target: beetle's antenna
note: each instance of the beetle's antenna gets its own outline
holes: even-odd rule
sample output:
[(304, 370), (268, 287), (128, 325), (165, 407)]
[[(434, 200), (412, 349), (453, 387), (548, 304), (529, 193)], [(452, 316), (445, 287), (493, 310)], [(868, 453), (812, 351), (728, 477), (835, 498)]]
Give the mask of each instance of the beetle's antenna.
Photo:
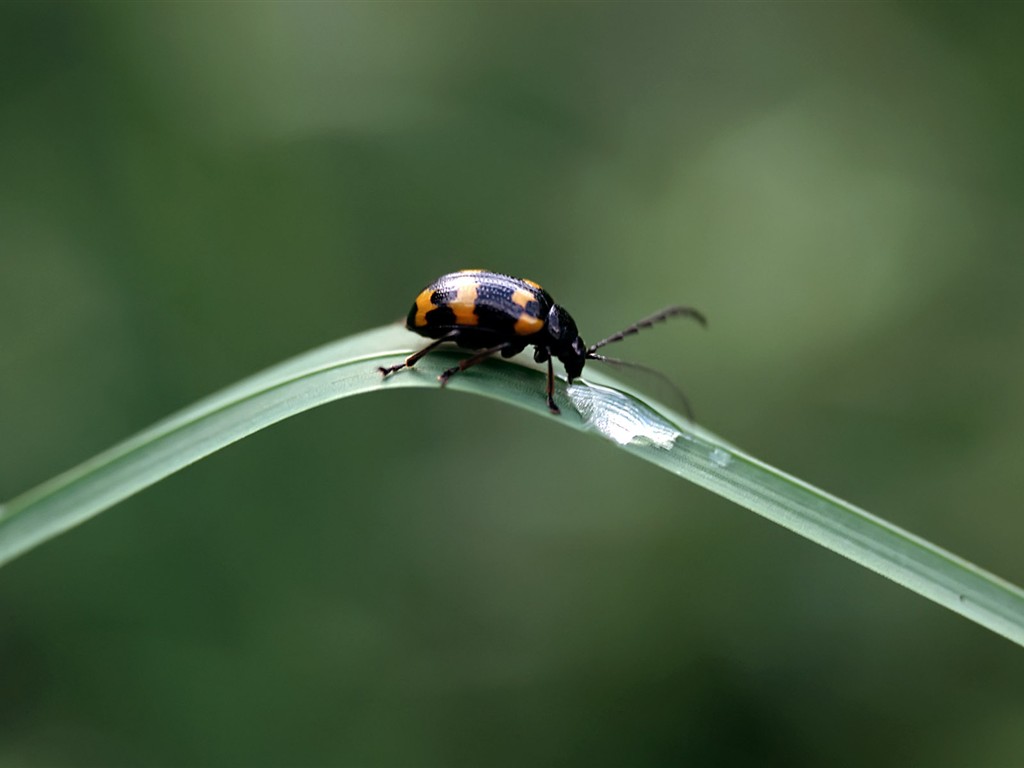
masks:
[(621, 340), (630, 335), (636, 334), (642, 329), (651, 327), (656, 323), (675, 316), (689, 316), (696, 320), (703, 326), (707, 325), (706, 319), (702, 313), (693, 308), (681, 306), (674, 306), (665, 309), (632, 325), (625, 329), (590, 346), (587, 351), (587, 357), (595, 359), (592, 353), (606, 345)]
[(683, 406), (687, 418), (691, 421), (695, 421), (694, 414), (688, 398), (682, 390), (667, 376), (659, 370), (640, 364), (606, 356), (588, 353), (587, 358), (610, 364), (616, 366), (628, 367), (640, 370), (655, 376), (667, 385), (675, 394), (679, 399)]

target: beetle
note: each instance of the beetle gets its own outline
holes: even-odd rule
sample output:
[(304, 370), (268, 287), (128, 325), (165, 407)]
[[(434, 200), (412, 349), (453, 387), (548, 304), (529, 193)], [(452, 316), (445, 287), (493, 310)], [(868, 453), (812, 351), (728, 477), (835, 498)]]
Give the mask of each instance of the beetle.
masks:
[(467, 269), (442, 275), (424, 288), (416, 297), (406, 319), (407, 329), (434, 340), (399, 364), (378, 369), (385, 377), (404, 368), (411, 368), (420, 359), (443, 343), (452, 342), (475, 353), (440, 374), (438, 380), (443, 388), (453, 375), (478, 364), (496, 354), (508, 358), (520, 353), (528, 346), (534, 346), (534, 361), (547, 364), (546, 401), (551, 414), (561, 413), (554, 400), (553, 357), (561, 361), (570, 384), (580, 376), (587, 360), (636, 365), (596, 354), (598, 349), (673, 316), (688, 316), (706, 326), (706, 319), (697, 309), (681, 306), (669, 307), (588, 347), (580, 336), (574, 319), (564, 308), (554, 302), (548, 292), (535, 282), (481, 269)]

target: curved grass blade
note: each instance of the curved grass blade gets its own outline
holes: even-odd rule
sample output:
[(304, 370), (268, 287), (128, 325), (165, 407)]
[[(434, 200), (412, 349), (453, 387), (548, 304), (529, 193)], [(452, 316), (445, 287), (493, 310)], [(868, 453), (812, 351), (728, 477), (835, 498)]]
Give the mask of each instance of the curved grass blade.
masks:
[[(1024, 591), (962, 559), (872, 515), (761, 462), (668, 410), (595, 382), (615, 383), (598, 372), (589, 382), (557, 387), (563, 416), (550, 416), (541, 393), (543, 374), (524, 366), (495, 361), (451, 380), (449, 389), (468, 391), (504, 401), (579, 430), (596, 432), (630, 452), (719, 494), (926, 597), (1024, 646)], [(415, 369), (383, 379), (376, 367), (400, 362), (421, 341), (398, 326), (387, 326), (325, 345), (254, 376), (201, 401), (73, 469), (0, 506), (0, 566), (199, 459), (275, 422), (339, 398), (392, 387), (423, 386), (437, 389), (436, 375), (455, 359), (453, 353), (436, 353), (419, 362)]]

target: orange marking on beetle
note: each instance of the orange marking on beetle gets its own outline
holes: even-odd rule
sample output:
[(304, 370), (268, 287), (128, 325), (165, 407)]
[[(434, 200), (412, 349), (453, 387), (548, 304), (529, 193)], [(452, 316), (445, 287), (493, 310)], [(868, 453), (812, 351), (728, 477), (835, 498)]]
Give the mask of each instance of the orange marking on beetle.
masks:
[(478, 286), (475, 280), (470, 279), (458, 284), (456, 290), (456, 296), (448, 305), (454, 313), (456, 325), (469, 326), (477, 325), (479, 320), (475, 312), (478, 293)]
[(416, 297), (415, 304), (417, 311), (415, 317), (414, 324), (417, 328), (427, 326), (426, 315), (430, 310), (436, 308), (431, 299), (434, 290), (428, 288), (424, 290)]
[(531, 335), (540, 331), (544, 325), (544, 320), (529, 313), (528, 309), (530, 302), (538, 303), (534, 294), (526, 290), (517, 288), (512, 294), (511, 298), (512, 302), (523, 308), (523, 312), (517, 320), (513, 328), (514, 333), (521, 336)]
[(524, 314), (517, 319), (513, 329), (517, 335), (524, 336), (531, 335), (540, 331), (544, 326), (544, 320)]
[(537, 283), (531, 280), (525, 279), (522, 281), (533, 287), (539, 290), (543, 290), (543, 288)]
[(511, 300), (525, 310), (528, 308), (530, 302), (532, 301), (536, 302), (536, 298), (534, 294), (521, 288), (516, 288), (511, 295)]

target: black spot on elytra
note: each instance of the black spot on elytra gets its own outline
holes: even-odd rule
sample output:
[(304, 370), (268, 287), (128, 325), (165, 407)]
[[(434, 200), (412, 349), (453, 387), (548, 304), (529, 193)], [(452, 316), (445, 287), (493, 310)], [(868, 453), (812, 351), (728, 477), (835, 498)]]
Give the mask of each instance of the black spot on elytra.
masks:
[(454, 311), (448, 306), (439, 306), (427, 312), (425, 316), (428, 326), (435, 327), (452, 327), (456, 325)]

